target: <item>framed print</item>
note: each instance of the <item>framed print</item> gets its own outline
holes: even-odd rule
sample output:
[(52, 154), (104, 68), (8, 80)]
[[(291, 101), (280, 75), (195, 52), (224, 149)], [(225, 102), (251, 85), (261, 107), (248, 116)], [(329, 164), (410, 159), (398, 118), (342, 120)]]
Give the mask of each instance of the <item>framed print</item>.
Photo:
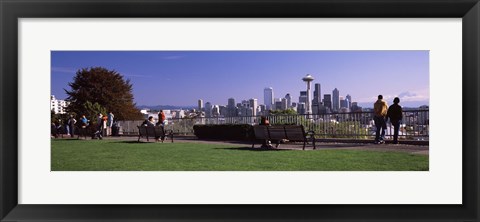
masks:
[[(349, 221), (379, 220), (392, 221), (479, 221), (478, 85), (479, 63), (478, 34), (480, 6), (476, 0), (456, 1), (337, 1), (325, 0), (303, 1), (161, 1), (14, 1), (2, 0), (1, 5), (1, 50), (0, 175), (0, 221), (88, 220), (141, 220), (188, 221), (202, 220)], [(400, 102), (404, 107), (402, 125), (387, 125), (400, 131), (398, 137), (388, 133), (385, 140), (378, 139), (379, 117), (371, 117), (378, 90), (389, 104)], [(179, 106), (193, 100), (197, 111), (145, 107), (143, 118), (158, 118), (155, 130), (148, 133), (149, 122), (134, 122), (137, 107), (118, 106), (126, 101), (130, 104), (147, 104), (150, 98), (170, 98)], [(238, 134), (250, 139), (241, 145), (221, 144), (204, 136), (218, 128), (214, 135), (237, 130), (226, 126), (248, 129)], [(291, 89), (279, 83), (299, 85), (294, 90), (301, 90), (294, 115), (304, 117), (290, 120), (287, 113), (275, 114), (292, 106), (287, 98), (274, 100), (273, 92), (286, 93)], [(84, 98), (99, 98), (114, 91), (128, 92), (96, 103)], [(259, 89), (263, 95), (264, 110), (255, 102), (259, 96), (246, 93)], [(188, 130), (181, 131), (180, 127), (192, 129), (199, 140), (186, 143)], [(77, 89), (84, 81), (91, 81), (93, 91), (85, 93)], [(233, 105), (220, 106), (213, 100), (220, 94), (225, 103)], [(237, 103), (232, 98), (245, 96), (253, 99)], [(354, 113), (350, 110), (369, 105), (373, 108)], [(353, 135), (356, 145), (341, 145)], [(296, 131), (300, 130), (302, 138), (291, 137)], [(407, 110), (409, 106), (419, 106), (421, 110)], [(212, 124), (211, 119), (231, 124)], [(396, 120), (384, 109), (392, 124)], [(121, 130), (121, 139), (111, 138)], [(321, 94), (320, 87), (333, 92)], [(356, 93), (344, 94), (345, 87)], [(115, 90), (107, 90), (110, 84), (115, 84)], [(179, 115), (182, 122), (169, 116)], [(123, 99), (110, 104), (117, 96)], [(299, 125), (308, 129), (296, 128), (290, 125)], [(198, 122), (186, 124), (191, 118)], [(102, 82), (107, 75), (110, 81)]]

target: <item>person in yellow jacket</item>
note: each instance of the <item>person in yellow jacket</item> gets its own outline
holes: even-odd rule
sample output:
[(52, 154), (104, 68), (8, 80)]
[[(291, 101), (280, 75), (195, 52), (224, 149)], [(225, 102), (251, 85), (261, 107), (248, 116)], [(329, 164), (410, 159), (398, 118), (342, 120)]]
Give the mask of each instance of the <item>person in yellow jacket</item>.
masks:
[(383, 100), (383, 96), (382, 95), (378, 95), (378, 99), (374, 104), (374, 121), (376, 129), (375, 143), (377, 144), (381, 144), (385, 143), (384, 139), (386, 130), (386, 119), (388, 108), (388, 107), (387, 103)]

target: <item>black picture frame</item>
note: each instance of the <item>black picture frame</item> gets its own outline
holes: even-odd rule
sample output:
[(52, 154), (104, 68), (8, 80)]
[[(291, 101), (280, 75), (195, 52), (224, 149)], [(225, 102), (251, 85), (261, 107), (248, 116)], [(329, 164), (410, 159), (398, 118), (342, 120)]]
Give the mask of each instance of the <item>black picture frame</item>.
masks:
[[(0, 65), (1, 69), (0, 82), (0, 221), (157, 221), (325, 221), (479, 221), (479, 164), (480, 160), (478, 136), (479, 74), (480, 6), (477, 0), (296, 0), (221, 0), (145, 0), (141, 1), (129, 0), (110, 1), (76, 0), (0, 0), (0, 40), (1, 50)], [(344, 17), (377, 18), (462, 18), (463, 70), (462, 82), (463, 122), (462, 148), (463, 152), (463, 205), (457, 205), (18, 205), (18, 128), (17, 124), (18, 114), (18, 18), (83, 18), (183, 17), (222, 18), (233, 17), (278, 18)]]

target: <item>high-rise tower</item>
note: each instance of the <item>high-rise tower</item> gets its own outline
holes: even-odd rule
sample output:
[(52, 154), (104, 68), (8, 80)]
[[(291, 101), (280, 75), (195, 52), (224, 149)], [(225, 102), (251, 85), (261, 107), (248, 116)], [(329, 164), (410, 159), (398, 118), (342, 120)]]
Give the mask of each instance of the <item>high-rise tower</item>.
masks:
[(202, 111), (204, 107), (203, 108), (204, 104), (203, 106), (203, 101), (204, 100), (200, 99), (198, 101), (198, 110), (201, 112)]
[(273, 97), (274, 99), (273, 89), (272, 87), (268, 87), (264, 89), (264, 105), (265, 105), (267, 110), (271, 110), (274, 102)]
[(305, 107), (305, 111), (307, 115), (312, 114), (311, 103), (311, 82), (315, 79), (309, 74), (306, 75), (306, 76), (301, 79), (306, 83), (307, 91), (307, 99)]
[(347, 93), (346, 99), (348, 99), (348, 108), (351, 108), (352, 104), (352, 99), (350, 95), (348, 94)]
[(332, 93), (332, 109), (334, 112), (338, 112), (340, 108), (340, 103), (339, 90), (336, 88), (335, 88)]
[(257, 103), (257, 99), (253, 98), (249, 100), (249, 105), (252, 110), (252, 116), (256, 116), (257, 114), (257, 108), (258, 104)]
[(290, 108), (292, 106), (291, 97), (289, 93), (287, 93), (285, 97), (285, 98), (287, 101), (287, 108)]

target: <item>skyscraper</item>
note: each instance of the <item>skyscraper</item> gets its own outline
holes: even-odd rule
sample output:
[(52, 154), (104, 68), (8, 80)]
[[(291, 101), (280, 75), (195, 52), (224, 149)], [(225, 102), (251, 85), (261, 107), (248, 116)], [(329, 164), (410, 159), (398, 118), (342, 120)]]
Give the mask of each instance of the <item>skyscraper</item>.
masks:
[(306, 104), (307, 98), (307, 91), (300, 91), (299, 102), (300, 103), (302, 103)]
[(302, 115), (306, 114), (305, 103), (298, 103), (297, 106), (297, 113)]
[(321, 85), (318, 83), (317, 82), (314, 86), (313, 101), (312, 105), (313, 104), (320, 104), (321, 102)]
[(203, 101), (204, 100), (200, 99), (198, 101), (198, 110), (201, 111), (202, 111), (204, 107), (203, 106)]
[(212, 109), (213, 107), (211, 103), (210, 102), (206, 102), (208, 103), (205, 103), (205, 116), (208, 117), (212, 117)]
[(285, 97), (285, 98), (287, 101), (287, 108), (290, 108), (292, 105), (291, 97), (289, 93), (287, 93)]
[(233, 117), (237, 116), (237, 110), (235, 102), (235, 99), (234, 98), (230, 98), (228, 99), (227, 112), (227, 116), (229, 117)]
[(342, 97), (340, 97), (340, 108), (349, 108), (347, 107), (348, 105), (347, 100)]
[(274, 102), (274, 96), (273, 89), (272, 87), (268, 87), (264, 89), (264, 103), (266, 107), (267, 110), (271, 110)]
[(275, 101), (275, 110), (283, 110), (282, 107), (282, 101)]
[(282, 110), (287, 110), (288, 108), (288, 103), (286, 98), (282, 98), (281, 100), (282, 106), (281, 105)]
[(315, 115), (320, 113), (320, 108), (322, 103), (321, 102), (321, 85), (318, 83), (317, 82), (314, 86), (313, 98), (312, 103), (312, 114), (314, 114)]
[(332, 109), (334, 112), (338, 112), (340, 108), (340, 103), (339, 90), (336, 88), (335, 88), (332, 93)]
[(351, 108), (352, 106), (352, 99), (350, 95), (348, 94), (347, 93), (346, 99), (348, 99), (348, 108)]
[(323, 102), (325, 107), (330, 110), (332, 110), (332, 102), (331, 95), (329, 94), (324, 94), (324, 98)]
[(256, 116), (257, 114), (257, 108), (258, 104), (257, 103), (257, 99), (253, 98), (252, 97), (249, 101), (250, 105), (250, 107), (252, 110), (252, 116)]

